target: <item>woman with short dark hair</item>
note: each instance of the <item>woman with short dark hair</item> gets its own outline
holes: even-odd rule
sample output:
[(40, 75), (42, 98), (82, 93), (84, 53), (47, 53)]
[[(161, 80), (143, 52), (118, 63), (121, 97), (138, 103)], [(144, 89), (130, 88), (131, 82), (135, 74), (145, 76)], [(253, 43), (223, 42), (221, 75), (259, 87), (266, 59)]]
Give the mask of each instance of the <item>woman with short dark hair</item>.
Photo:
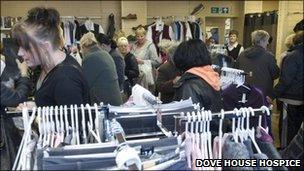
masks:
[(204, 42), (198, 39), (195, 39), (183, 42), (179, 45), (174, 54), (173, 60), (176, 67), (183, 73), (180, 79), (174, 86), (176, 88), (175, 95), (175, 100), (187, 99), (191, 97), (194, 103), (199, 103), (200, 107), (204, 107), (205, 110), (210, 110), (214, 112), (218, 112), (222, 107), (221, 99), (220, 94), (220, 79), (219, 74), (212, 69), (211, 64), (211, 59), (208, 51), (206, 46)]
[[(174, 86), (175, 90), (175, 95), (174, 100), (185, 100), (191, 98), (194, 103), (199, 103), (200, 107), (205, 109), (203, 110), (210, 110), (213, 112), (218, 112), (224, 107), (221, 100), (220, 89), (220, 79), (219, 74), (212, 69), (210, 56), (206, 46), (204, 42), (199, 39), (193, 39), (188, 41), (181, 43), (176, 50), (174, 54), (173, 61), (176, 66), (182, 73), (181, 78), (176, 82)], [(218, 132), (218, 122), (211, 122), (210, 128), (212, 135), (216, 135)]]

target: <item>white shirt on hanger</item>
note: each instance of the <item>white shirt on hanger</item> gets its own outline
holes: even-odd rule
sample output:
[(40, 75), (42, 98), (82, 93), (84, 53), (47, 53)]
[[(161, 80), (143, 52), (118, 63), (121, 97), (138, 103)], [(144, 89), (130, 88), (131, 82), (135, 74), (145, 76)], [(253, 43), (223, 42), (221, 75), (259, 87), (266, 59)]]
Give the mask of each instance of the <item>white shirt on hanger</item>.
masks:
[[(89, 31), (94, 31), (94, 23), (90, 20), (86, 20), (84, 24), (85, 24), (86, 29)], [(99, 33), (103, 33), (104, 35), (104, 30), (100, 24), (99, 26)]]

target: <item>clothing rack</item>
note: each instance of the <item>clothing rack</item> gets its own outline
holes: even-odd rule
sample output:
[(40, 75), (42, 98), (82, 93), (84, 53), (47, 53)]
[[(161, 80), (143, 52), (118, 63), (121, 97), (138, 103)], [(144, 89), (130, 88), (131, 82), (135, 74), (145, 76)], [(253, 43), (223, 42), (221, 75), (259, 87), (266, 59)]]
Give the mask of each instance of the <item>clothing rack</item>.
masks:
[(252, 77), (252, 72), (248, 72), (248, 73), (242, 70), (237, 69), (233, 68), (225, 67), (221, 67), (217, 65), (213, 65), (211, 66), (215, 69), (218, 69), (225, 72), (231, 72), (238, 73), (242, 75), (249, 75), (247, 76)]
[(196, 17), (194, 15), (184, 16), (177, 16), (171, 15), (173, 16), (147, 16), (147, 19), (155, 19), (153, 20), (160, 19), (171, 19), (175, 20), (176, 18), (181, 19), (182, 18), (184, 20), (190, 20), (191, 17)]
[(64, 19), (103, 19), (103, 17), (99, 16), (62, 16), (59, 18)]
[[(222, 110), (222, 112), (212, 113), (211, 112), (212, 119), (221, 119), (222, 115), (224, 115), (224, 118), (235, 118), (243, 116), (241, 115), (236, 115), (237, 112), (241, 112), (240, 111), (239, 109), (237, 109), (230, 111), (226, 111)], [(250, 111), (251, 113), (252, 111), (256, 114), (254, 116), (264, 115), (265, 113), (270, 114), (268, 111), (272, 110), (273, 106), (268, 107), (264, 106), (263, 106), (259, 108), (255, 108)], [(182, 120), (180, 121), (184, 121), (188, 120), (188, 117), (184, 115), (186, 114), (182, 112), (180, 116), (175, 116), (175, 118)], [(196, 115), (194, 115), (194, 119), (196, 119), (199, 117)], [(191, 119), (193, 119), (192, 114), (194, 113), (191, 113)], [(203, 110), (202, 110), (199, 112), (207, 112)], [(252, 112), (251, 115), (252, 117)], [(209, 110), (208, 112), (210, 112)]]

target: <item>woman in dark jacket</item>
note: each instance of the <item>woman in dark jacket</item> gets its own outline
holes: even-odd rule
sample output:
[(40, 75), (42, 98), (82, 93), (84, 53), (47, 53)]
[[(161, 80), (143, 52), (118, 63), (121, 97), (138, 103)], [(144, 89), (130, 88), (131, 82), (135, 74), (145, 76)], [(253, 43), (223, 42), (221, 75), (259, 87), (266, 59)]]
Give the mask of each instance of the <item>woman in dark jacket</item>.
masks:
[(125, 75), (127, 78), (127, 80), (125, 80), (125, 84), (124, 89), (125, 90), (127, 95), (130, 96), (132, 92), (131, 91), (132, 88), (137, 82), (139, 74), (139, 70), (137, 61), (135, 57), (132, 53), (130, 53), (128, 40), (124, 37), (120, 37), (117, 41), (117, 43), (120, 53), (124, 56), (125, 66)]
[[(28, 95), (30, 91), (31, 85), (27, 73), (28, 68), (25, 62), (21, 63), (17, 60), (18, 67), (20, 71), (20, 76), (15, 82), (14, 88), (9, 86), (3, 82), (1, 77), (1, 105), (0, 109), (1, 115), (0, 113), (1, 125), (0, 135), (1, 153), (0, 151), (1, 157), (1, 170), (9, 170), (12, 168), (17, 150), (20, 143), (21, 138), (18, 132), (18, 130), (15, 126), (13, 121), (11, 117), (5, 115), (5, 107), (15, 107), (19, 104), (27, 100)], [(5, 68), (0, 68), (3, 69)], [(2, 77), (2, 72), (1, 75)]]
[(168, 58), (169, 59), (158, 68), (158, 76), (156, 80), (156, 88), (161, 94), (161, 101), (164, 103), (169, 103), (173, 101), (174, 94), (175, 92), (173, 86), (180, 78), (180, 73), (179, 71), (173, 63), (173, 55), (179, 44), (174, 42), (170, 42), (172, 43), (166, 48), (162, 50), (167, 54)]
[(303, 42), (303, 31), (299, 31), (293, 39), (294, 46), (286, 52), (287, 53), (282, 62), (282, 68), (280, 78), (278, 83), (274, 89), (274, 95), (287, 106), (287, 126), (288, 124), (287, 131), (287, 145), (297, 133), (304, 118), (303, 114), (304, 108), (303, 87), (304, 83), (303, 76), (303, 47), (304, 49)]
[(91, 104), (95, 103), (100, 104), (98, 103), (102, 102), (106, 104), (117, 105), (122, 105), (122, 99), (120, 93), (120, 89), (119, 87), (115, 64), (112, 57), (109, 54), (109, 53), (100, 48), (98, 43), (93, 33), (89, 32), (84, 35), (81, 39), (80, 44), (83, 55), (83, 65), (84, 74), (88, 82), (91, 102)]
[[(199, 39), (194, 39), (181, 43), (175, 51), (173, 59), (174, 63), (179, 70), (183, 73), (179, 81), (174, 85), (175, 89), (175, 95), (174, 99), (178, 100), (191, 98), (194, 103), (199, 103), (200, 107), (206, 110), (211, 110), (211, 112), (219, 112), (223, 107), (220, 94), (220, 79), (219, 74), (212, 69), (211, 64), (211, 59), (205, 43)], [(211, 129), (212, 135), (216, 135), (218, 132), (218, 122), (211, 122)]]

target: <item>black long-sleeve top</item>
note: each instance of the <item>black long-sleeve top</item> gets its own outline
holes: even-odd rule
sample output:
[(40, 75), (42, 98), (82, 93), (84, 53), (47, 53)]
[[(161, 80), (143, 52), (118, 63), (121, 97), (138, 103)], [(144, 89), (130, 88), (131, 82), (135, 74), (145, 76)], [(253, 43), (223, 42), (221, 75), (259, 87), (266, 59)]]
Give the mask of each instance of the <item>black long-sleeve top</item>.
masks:
[(37, 106), (45, 106), (66, 105), (77, 104), (77, 105), (89, 103), (89, 91), (87, 82), (83, 74), (82, 68), (74, 58), (69, 55), (67, 55), (65, 60), (54, 68), (48, 73), (41, 86), (35, 93), (35, 101)]

